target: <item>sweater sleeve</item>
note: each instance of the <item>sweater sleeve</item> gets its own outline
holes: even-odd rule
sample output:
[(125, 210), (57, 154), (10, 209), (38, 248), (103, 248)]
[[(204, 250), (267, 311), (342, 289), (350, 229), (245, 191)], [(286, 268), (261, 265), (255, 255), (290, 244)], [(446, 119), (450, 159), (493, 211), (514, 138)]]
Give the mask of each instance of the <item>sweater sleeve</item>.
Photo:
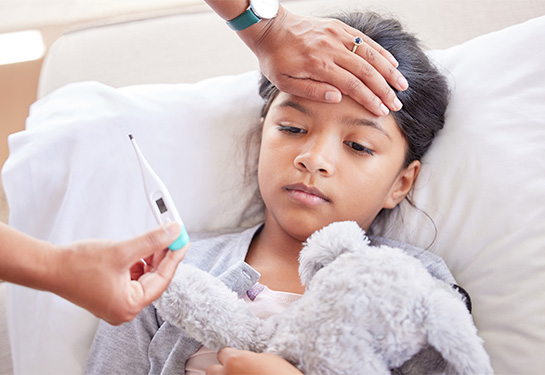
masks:
[(118, 374), (122, 373), (133, 374), (147, 374), (150, 369), (150, 364), (148, 358), (148, 347), (158, 327), (157, 317), (153, 306), (148, 306), (133, 321), (117, 326), (113, 326), (101, 320), (91, 347), (84, 372), (86, 374)]

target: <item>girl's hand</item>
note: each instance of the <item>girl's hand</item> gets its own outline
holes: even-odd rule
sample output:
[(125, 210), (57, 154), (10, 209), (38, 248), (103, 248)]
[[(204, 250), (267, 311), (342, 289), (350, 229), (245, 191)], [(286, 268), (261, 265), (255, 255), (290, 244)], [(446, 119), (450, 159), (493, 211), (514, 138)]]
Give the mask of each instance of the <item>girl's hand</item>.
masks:
[(270, 353), (257, 353), (239, 350), (227, 347), (220, 350), (217, 357), (221, 365), (214, 365), (209, 367), (206, 371), (207, 375), (246, 375), (275, 375), (282, 374), (284, 375), (297, 374), (301, 375), (302, 373), (289, 363), (280, 357)]
[[(238, 33), (241, 38), (252, 50), (259, 59), (260, 67), (265, 76), (282, 91), (313, 100), (328, 102), (340, 102), (342, 93), (351, 97), (376, 115), (386, 115), (389, 109), (397, 112), (403, 106), (388, 83), (397, 90), (402, 91), (408, 88), (408, 83), (397, 69), (398, 63), (390, 53), (359, 31), (337, 20), (311, 17), (304, 17), (293, 14), (281, 7), (277, 17), (272, 20), (265, 20)], [(364, 41), (353, 54), (354, 40), (358, 35)]]

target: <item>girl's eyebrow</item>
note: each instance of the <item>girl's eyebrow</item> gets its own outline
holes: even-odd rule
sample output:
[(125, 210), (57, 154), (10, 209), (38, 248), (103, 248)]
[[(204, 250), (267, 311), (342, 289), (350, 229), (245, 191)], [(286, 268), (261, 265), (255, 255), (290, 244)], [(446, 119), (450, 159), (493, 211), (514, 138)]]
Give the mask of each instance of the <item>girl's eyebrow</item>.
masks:
[(353, 119), (347, 119), (344, 121), (347, 125), (368, 126), (378, 130), (379, 131), (383, 134), (391, 141), (392, 139), (391, 137), (381, 125), (377, 122), (371, 119), (359, 118), (355, 118)]
[(290, 99), (286, 99), (286, 100), (278, 104), (278, 107), (290, 107), (306, 115), (311, 115), (311, 111), (306, 107)]

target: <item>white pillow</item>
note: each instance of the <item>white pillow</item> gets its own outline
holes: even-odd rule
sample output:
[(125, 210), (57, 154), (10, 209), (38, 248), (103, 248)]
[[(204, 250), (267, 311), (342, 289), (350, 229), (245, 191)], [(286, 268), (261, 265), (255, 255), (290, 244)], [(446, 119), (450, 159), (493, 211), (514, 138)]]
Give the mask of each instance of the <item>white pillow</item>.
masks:
[[(545, 89), (545, 16), (430, 55), (448, 72), (453, 88), (446, 125), (425, 158), (414, 196), (417, 206), (430, 214), (438, 228), (437, 238), (430, 249), (444, 258), (460, 284), (470, 292), (474, 305), (474, 318), (497, 373), (545, 374), (545, 360), (541, 352), (545, 338)], [(189, 230), (214, 229), (231, 226), (242, 208), (239, 197), (247, 197), (248, 191), (241, 192), (240, 158), (234, 155), (235, 142), (258, 117), (261, 102), (256, 93), (255, 72), (240, 76), (217, 78), (194, 85), (161, 85), (139, 86), (116, 90), (92, 83), (76, 84), (60, 90), (35, 105), (29, 119), (29, 131), (10, 138), (11, 155), (2, 173), (14, 226), (54, 242), (66, 242), (83, 237), (127, 238), (156, 225), (144, 200), (138, 167), (126, 134), (133, 132), (147, 158), (168, 186)], [(92, 334), (94, 320), (84, 312), (49, 294), (12, 287), (8, 309), (16, 372), (80, 372)], [(426, 248), (433, 240), (433, 229), (425, 216), (403, 205), (403, 217), (394, 220), (388, 235)]]

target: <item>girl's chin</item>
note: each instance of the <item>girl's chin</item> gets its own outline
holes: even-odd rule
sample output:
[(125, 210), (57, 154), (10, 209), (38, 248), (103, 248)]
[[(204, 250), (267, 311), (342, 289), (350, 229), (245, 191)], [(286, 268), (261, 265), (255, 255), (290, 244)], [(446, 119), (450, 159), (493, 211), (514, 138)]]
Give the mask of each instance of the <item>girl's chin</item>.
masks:
[(301, 242), (305, 241), (315, 232), (323, 228), (329, 224), (331, 224), (328, 222), (324, 223), (317, 223), (313, 225), (308, 223), (304, 225), (295, 226), (295, 225), (291, 226), (287, 226), (286, 230), (290, 236), (296, 239)]

